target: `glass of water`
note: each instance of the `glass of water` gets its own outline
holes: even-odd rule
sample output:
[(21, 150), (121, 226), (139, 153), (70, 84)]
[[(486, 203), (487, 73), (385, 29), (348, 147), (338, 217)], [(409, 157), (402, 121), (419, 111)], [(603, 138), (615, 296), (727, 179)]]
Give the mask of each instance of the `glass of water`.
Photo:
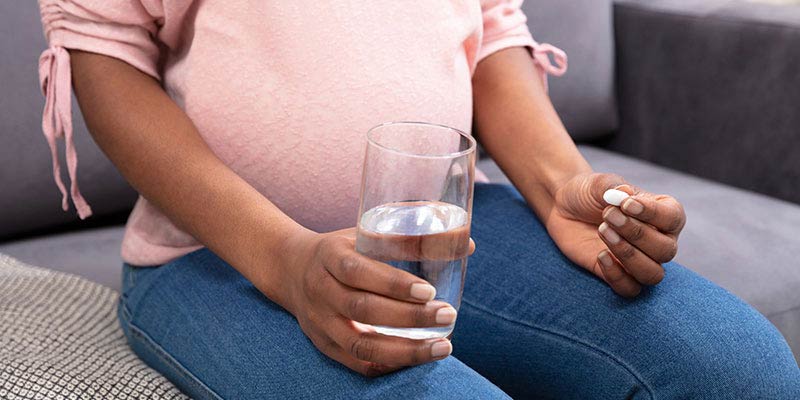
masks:
[[(368, 141), (363, 172), (356, 246), (357, 251), (373, 259), (384, 262), (425, 279), (436, 289), (435, 299), (449, 303), (457, 310), (460, 304), (468, 256), (476, 155), (476, 143), (472, 137), (454, 128), (422, 122), (391, 122), (374, 127), (367, 133)], [(376, 331), (383, 334), (419, 339), (445, 337), (452, 332), (454, 325), (446, 327), (410, 328), (375, 326)]]

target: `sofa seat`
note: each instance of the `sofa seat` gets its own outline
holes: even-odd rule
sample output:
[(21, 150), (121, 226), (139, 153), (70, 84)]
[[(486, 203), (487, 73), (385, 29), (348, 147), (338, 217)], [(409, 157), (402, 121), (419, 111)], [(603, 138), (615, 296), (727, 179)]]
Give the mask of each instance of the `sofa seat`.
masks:
[[(654, 192), (672, 194), (684, 204), (688, 217), (688, 224), (680, 239), (677, 261), (737, 295), (755, 307), (780, 329), (796, 354), (800, 354), (800, 277), (800, 233), (800, 206), (680, 173), (645, 162), (593, 147), (581, 146), (581, 151), (597, 171), (620, 173), (634, 183)], [(119, 250), (124, 228), (118, 226), (43, 237), (0, 245), (0, 251), (29, 263), (77, 274), (115, 289), (119, 288), (121, 265)], [(480, 167), (494, 182), (508, 182), (496, 165), (489, 159), (479, 162)]]
[(88, 279), (119, 291), (121, 284), (121, 267), (122, 263), (120, 253), (122, 239), (124, 231), (124, 225), (115, 226), (50, 235), (8, 243), (0, 244), (0, 253), (9, 255), (29, 264), (53, 269), (81, 276)]

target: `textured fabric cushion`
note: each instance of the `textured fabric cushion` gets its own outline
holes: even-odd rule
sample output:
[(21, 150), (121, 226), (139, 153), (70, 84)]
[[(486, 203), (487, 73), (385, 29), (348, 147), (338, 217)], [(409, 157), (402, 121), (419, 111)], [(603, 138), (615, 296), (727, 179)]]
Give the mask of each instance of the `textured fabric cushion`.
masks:
[[(780, 329), (796, 354), (800, 356), (800, 290), (800, 271), (797, 260), (800, 253), (800, 236), (797, 231), (800, 224), (800, 206), (680, 173), (645, 162), (588, 146), (580, 146), (581, 151), (597, 171), (618, 173), (632, 182), (652, 192), (672, 194), (685, 205), (688, 223), (680, 239), (677, 261), (737, 295), (756, 308)], [(508, 181), (490, 160), (483, 160), (479, 165), (493, 181)]]
[(78, 231), (34, 238), (0, 245), (0, 252), (11, 256), (30, 264), (43, 266), (52, 269), (82, 276), (90, 280), (120, 291), (121, 283), (121, 271), (122, 261), (120, 255), (121, 242), (124, 232), (124, 226), (115, 226), (106, 228)]
[(728, 0), (628, 0), (615, 5), (617, 68), (621, 122), (620, 132), (613, 139), (611, 148), (676, 169), (800, 204), (800, 114), (798, 108), (800, 98), (800, 5), (777, 5)]
[[(53, 180), (49, 149), (42, 132), (41, 114), (45, 100), (39, 90), (38, 73), (38, 55), (46, 46), (40, 22), (37, 1), (0, 1), (0, 80), (3, 84), (0, 93), (0, 189), (0, 240), (17, 234), (66, 223), (78, 219), (73, 208), (68, 212), (61, 211), (61, 196)], [(85, 127), (76, 103), (73, 103), (75, 141), (79, 158), (78, 177), (82, 191), (98, 216), (130, 209), (136, 198), (135, 194), (93, 142)], [(59, 153), (62, 164), (62, 176), (68, 183), (62, 148)]]
[(564, 77), (549, 79), (551, 98), (566, 126), (575, 139), (584, 140), (608, 134), (617, 129), (617, 118), (614, 76), (614, 49), (611, 0), (526, 0), (522, 7), (528, 17), (528, 25), (535, 39), (540, 42), (548, 42), (566, 51), (569, 58), (569, 70)]
[(25, 265), (0, 253), (0, 399), (183, 399), (187, 398), (165, 378), (145, 365), (129, 348), (116, 316), (117, 292), (75, 276)]

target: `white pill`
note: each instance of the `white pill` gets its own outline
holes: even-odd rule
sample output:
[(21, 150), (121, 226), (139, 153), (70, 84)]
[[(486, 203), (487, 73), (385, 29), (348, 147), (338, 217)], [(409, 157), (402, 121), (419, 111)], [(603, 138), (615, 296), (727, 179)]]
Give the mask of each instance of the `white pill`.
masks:
[(620, 206), (620, 205), (625, 199), (629, 197), (629, 194), (619, 190), (614, 189), (610, 189), (603, 193), (603, 198), (608, 204), (616, 206)]

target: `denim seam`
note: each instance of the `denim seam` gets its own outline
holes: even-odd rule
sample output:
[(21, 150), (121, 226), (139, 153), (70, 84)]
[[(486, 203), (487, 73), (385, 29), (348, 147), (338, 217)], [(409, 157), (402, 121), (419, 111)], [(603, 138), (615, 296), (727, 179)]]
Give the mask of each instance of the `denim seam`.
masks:
[(136, 282), (136, 275), (133, 271), (132, 268), (135, 268), (131, 266), (127, 267), (132, 270), (127, 274), (125, 275), (128, 276), (130, 279), (130, 287), (132, 288), (135, 286)]
[(125, 322), (129, 324), (129, 323), (132, 318), (131, 312), (130, 311), (126, 303), (127, 302), (122, 302), (122, 309), (123, 317), (124, 315), (126, 321)]
[(580, 339), (567, 334), (554, 331), (527, 323), (498, 314), (465, 299), (461, 301), (479, 311), (502, 319), (510, 323), (520, 325), (551, 335), (579, 344), (609, 359), (613, 362), (617, 364), (626, 371), (644, 387), (651, 399), (655, 398), (654, 392), (648, 383), (646, 383), (642, 377), (633, 370), (633, 368), (614, 355), (602, 349)]
[(180, 375), (187, 380), (198, 389), (203, 390), (216, 399), (222, 400), (223, 398), (201, 381), (184, 366), (168, 353), (159, 345), (146, 333), (132, 322), (127, 305), (123, 303), (123, 313), (131, 333), (139, 337), (141, 341), (153, 350), (160, 359), (170, 366), (172, 370)]

